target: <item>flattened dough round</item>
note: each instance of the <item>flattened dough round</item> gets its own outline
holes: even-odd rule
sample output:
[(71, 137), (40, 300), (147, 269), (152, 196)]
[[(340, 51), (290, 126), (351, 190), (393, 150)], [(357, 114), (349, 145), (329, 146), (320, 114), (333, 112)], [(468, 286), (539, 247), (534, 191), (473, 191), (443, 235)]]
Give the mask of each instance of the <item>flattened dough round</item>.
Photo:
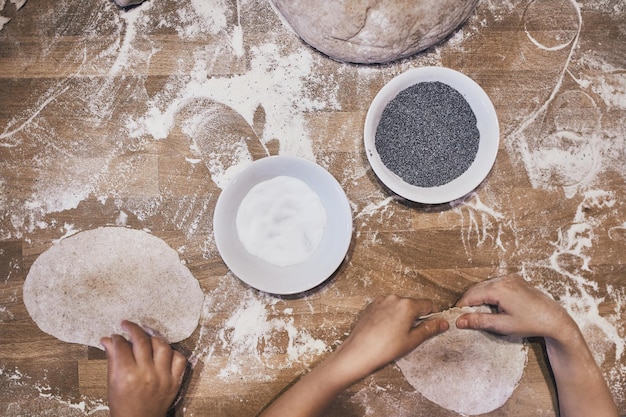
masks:
[(24, 302), (30, 315), (41, 330), (63, 341), (88, 345), (101, 348), (100, 339), (113, 333), (123, 334), (120, 324), (123, 319), (128, 319), (157, 332), (173, 344), (190, 336), (198, 325), (204, 297), (198, 281), (181, 262), (176, 251), (171, 248), (162, 240), (145, 232), (121, 227), (107, 227), (82, 232), (62, 240), (40, 255), (32, 266), (26, 278), (23, 289)]
[(285, 0), (271, 0), (277, 10), (296, 33), (306, 42), (323, 53), (339, 61), (359, 63), (385, 63), (406, 57), (428, 48), (444, 39), (469, 17), (479, 0)]
[(490, 311), (488, 307), (473, 308), (466, 307), (452, 309), (439, 313), (450, 322), (450, 329), (442, 334), (428, 340), (406, 356), (396, 362), (409, 383), (426, 398), (444, 408), (466, 415), (480, 415), (501, 407), (509, 398), (519, 383), (527, 362), (527, 349), (522, 340), (495, 336), (482, 331), (457, 329), (455, 323), (458, 316), (470, 311)]

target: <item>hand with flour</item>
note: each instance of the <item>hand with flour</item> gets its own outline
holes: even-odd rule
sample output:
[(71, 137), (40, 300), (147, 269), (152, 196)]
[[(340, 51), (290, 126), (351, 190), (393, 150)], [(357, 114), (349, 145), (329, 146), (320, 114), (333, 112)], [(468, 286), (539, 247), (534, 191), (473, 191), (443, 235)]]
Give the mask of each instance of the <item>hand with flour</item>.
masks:
[(456, 304), (460, 307), (488, 304), (497, 308), (497, 313), (471, 313), (460, 316), (456, 323), (458, 328), (479, 329), (506, 335), (525, 337), (539, 336), (545, 339), (546, 349), (557, 387), (560, 413), (562, 417), (590, 416), (599, 417), (618, 417), (617, 408), (607, 385), (578, 326), (568, 313), (554, 300), (529, 284), (516, 273), (482, 282), (470, 288)]
[(129, 336), (129, 341), (117, 334), (102, 338), (101, 343), (105, 347), (108, 363), (108, 400), (111, 417), (165, 417), (175, 398), (181, 385), (182, 379), (186, 366), (186, 358), (178, 352), (172, 350), (169, 344), (160, 337), (151, 337), (140, 327), (135, 323), (124, 321), (122, 326)]
[(449, 323), (444, 319), (433, 319), (422, 322), (415, 327), (415, 322), (418, 317), (431, 313), (434, 307), (430, 300), (420, 300), (395, 296), (379, 297), (366, 307), (349, 336), (331, 355), (284, 393), (262, 413), (260, 417), (283, 416), (319, 416), (340, 392), (381, 367), (409, 352), (426, 340), (448, 329)]

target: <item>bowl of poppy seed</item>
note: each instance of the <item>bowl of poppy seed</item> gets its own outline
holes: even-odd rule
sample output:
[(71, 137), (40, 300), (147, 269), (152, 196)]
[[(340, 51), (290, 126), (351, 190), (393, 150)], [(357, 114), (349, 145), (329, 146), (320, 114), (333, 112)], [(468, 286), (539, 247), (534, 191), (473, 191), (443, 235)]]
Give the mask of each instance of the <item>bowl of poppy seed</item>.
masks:
[(408, 200), (423, 204), (443, 204), (462, 198), (476, 189), (488, 175), (495, 161), (499, 145), (499, 125), (494, 106), (485, 91), (471, 78), (453, 69), (442, 67), (422, 67), (409, 70), (397, 76), (383, 86), (372, 102), (367, 113), (364, 130), (364, 141), (367, 158), (377, 177), (392, 192)]

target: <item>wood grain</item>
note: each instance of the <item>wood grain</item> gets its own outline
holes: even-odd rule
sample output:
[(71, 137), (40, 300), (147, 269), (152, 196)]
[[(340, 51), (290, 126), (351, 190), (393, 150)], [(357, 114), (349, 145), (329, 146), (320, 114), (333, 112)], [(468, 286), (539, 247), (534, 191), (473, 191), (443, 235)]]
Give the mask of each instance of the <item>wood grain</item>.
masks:
[[(481, 2), (466, 24), (440, 45), (401, 62), (367, 67), (332, 61), (306, 45), (284, 26), (267, 1), (151, 1), (125, 12), (106, 0), (30, 0), (18, 11), (10, 1), (0, 13), (12, 19), (0, 30), (0, 414), (6, 416), (106, 416), (106, 360), (101, 350), (61, 342), (37, 329), (22, 301), (22, 285), (34, 260), (57, 240), (78, 231), (116, 224), (149, 231), (176, 249), (207, 295), (207, 309), (194, 336), (176, 346), (196, 360), (176, 415), (254, 416), (276, 396), (325, 357), (346, 336), (362, 308), (380, 293), (432, 298), (439, 309), (451, 307), (468, 287), (489, 277), (519, 271), (573, 311), (607, 377), (621, 413), (626, 413), (626, 355), (620, 351), (625, 338), (626, 228), (625, 180), (626, 96), (626, 9), (622, 1), (515, 0)], [(293, 154), (313, 159), (338, 179), (350, 201), (354, 220), (353, 239), (345, 261), (324, 284), (298, 296), (277, 297), (257, 292), (233, 277), (219, 256), (212, 233), (212, 217), (226, 168), (275, 154)], [(362, 145), (363, 125), (369, 104), (383, 84), (408, 68), (437, 64), (459, 70), (476, 80), (492, 99), (500, 120), (501, 142), (496, 164), (487, 179), (464, 201), (433, 207), (402, 201), (387, 190), (370, 169)], [(426, 400), (409, 385), (393, 363), (344, 392), (327, 412), (329, 416), (397, 415), (448, 417), (458, 415)], [(485, 416), (557, 416), (557, 398), (541, 341), (529, 340), (529, 357), (522, 381), (507, 403)], [(234, 322), (249, 307), (264, 305), (256, 322), (263, 331), (237, 340)], [(147, 131), (159, 122), (165, 127), (162, 137)], [(237, 53), (235, 31), (242, 30), (242, 53)]]

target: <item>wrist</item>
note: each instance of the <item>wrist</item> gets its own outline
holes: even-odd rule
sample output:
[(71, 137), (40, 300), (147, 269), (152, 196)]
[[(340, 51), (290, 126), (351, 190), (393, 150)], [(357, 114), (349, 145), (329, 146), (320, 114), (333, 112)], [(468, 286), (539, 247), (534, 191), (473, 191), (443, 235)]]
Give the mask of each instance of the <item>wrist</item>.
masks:
[(352, 354), (346, 349), (340, 349), (328, 357), (318, 368), (322, 367), (327, 374), (326, 377), (330, 387), (336, 392), (340, 392), (348, 388), (357, 382), (369, 375), (375, 369), (370, 369), (365, 366), (360, 359), (359, 355)]
[(557, 360), (565, 361), (570, 360), (575, 356), (583, 354), (587, 355), (589, 351), (581, 331), (575, 322), (570, 317), (570, 321), (564, 326), (559, 329), (559, 331), (544, 337), (546, 345), (546, 350), (551, 363)]
[(578, 325), (565, 309), (560, 308), (556, 311), (553, 311), (549, 316), (544, 318), (545, 333), (539, 335), (543, 336), (547, 343), (556, 346), (564, 345), (565, 346), (578, 341), (582, 336)]

